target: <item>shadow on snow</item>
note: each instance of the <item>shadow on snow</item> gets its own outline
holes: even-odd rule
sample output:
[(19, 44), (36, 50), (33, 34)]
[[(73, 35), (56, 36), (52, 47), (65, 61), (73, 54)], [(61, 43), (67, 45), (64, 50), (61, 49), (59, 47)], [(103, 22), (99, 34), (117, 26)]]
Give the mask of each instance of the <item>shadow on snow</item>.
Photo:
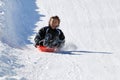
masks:
[(39, 21), (40, 16), (41, 17), (45, 17), (45, 15), (42, 15), (41, 13), (41, 15), (37, 13), (39, 12), (35, 11), (37, 8), (35, 1), (36, 0), (17, 0), (19, 4), (20, 9), (21, 9), (19, 13), (17, 14), (16, 18), (19, 18), (17, 22), (16, 20), (17, 25), (16, 23), (17, 27), (16, 28), (16, 33), (18, 33), (22, 40), (20, 41), (23, 41), (19, 43), (31, 44), (30, 40), (28, 40), (28, 37), (34, 34), (34, 31), (33, 31), (35, 27), (36, 22)]
[[(13, 26), (11, 25), (7, 26), (9, 27), (7, 28), (12, 27), (14, 28), (11, 28), (15, 30), (13, 31), (15, 35), (14, 38), (11, 33), (12, 31), (13, 30), (9, 31), (8, 36), (8, 37), (11, 36), (9, 37), (13, 37), (8, 40), (9, 39), (5, 37), (2, 39), (2, 43), (3, 42), (7, 44), (12, 47), (16, 47), (18, 48), (22, 46), (25, 46), (27, 44), (31, 44), (30, 40), (29, 39), (30, 36), (34, 34), (34, 31), (35, 25), (39, 19), (41, 17), (45, 17), (45, 15), (40, 14), (39, 15), (37, 11), (34, 11), (39, 8), (36, 5), (35, 0), (12, 0), (12, 2), (7, 1), (9, 2), (7, 2), (8, 6), (8, 7), (12, 8), (10, 7), (15, 7), (11, 9), (13, 11), (10, 11), (11, 19), (12, 17), (11, 21), (12, 20), (14, 24)], [(41, 19), (40, 21), (42, 21)], [(13, 38), (15, 39), (12, 39)]]
[(74, 55), (78, 55), (89, 54), (87, 53), (92, 54), (113, 54), (110, 52), (103, 52), (91, 51), (61, 51), (59, 52), (55, 52), (59, 54), (65, 54)]

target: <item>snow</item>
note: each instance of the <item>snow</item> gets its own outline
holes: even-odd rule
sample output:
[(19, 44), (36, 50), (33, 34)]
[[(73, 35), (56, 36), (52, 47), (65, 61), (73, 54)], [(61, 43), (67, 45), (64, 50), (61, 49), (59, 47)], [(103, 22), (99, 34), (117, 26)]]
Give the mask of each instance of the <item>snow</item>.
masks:
[[(0, 0), (0, 80), (119, 80), (120, 68), (120, 56), (119, 52), (120, 44), (120, 6), (120, 0), (95, 0), (97, 1), (91, 0), (87, 1), (87, 0), (46, 0), (48, 1), (42, 0)], [(34, 42), (33, 40), (36, 34), (40, 28), (47, 25), (50, 17), (56, 15), (57, 15), (61, 18), (61, 23), (59, 28), (65, 33), (66, 38), (66, 42), (65, 46), (62, 51), (55, 53), (40, 52), (33, 46)]]

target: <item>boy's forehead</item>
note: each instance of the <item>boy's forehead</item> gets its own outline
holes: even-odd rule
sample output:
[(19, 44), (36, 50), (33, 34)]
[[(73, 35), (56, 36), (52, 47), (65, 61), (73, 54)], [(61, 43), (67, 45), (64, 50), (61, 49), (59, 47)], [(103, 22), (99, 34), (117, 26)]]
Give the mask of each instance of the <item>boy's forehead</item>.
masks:
[(55, 21), (56, 19), (58, 22), (58, 19), (51, 18), (53, 19), (50, 19)]

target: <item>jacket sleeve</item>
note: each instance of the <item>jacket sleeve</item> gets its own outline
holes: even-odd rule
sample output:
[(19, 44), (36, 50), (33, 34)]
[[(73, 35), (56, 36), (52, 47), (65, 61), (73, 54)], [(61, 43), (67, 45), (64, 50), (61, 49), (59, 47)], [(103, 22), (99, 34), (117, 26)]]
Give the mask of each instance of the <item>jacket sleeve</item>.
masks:
[(64, 33), (60, 30), (61, 33), (60, 34), (59, 39), (64, 43), (65, 42), (65, 38)]
[(44, 39), (45, 33), (45, 28), (41, 28), (37, 34), (34, 39), (35, 43), (35, 46), (40, 44), (39, 43), (39, 42)]

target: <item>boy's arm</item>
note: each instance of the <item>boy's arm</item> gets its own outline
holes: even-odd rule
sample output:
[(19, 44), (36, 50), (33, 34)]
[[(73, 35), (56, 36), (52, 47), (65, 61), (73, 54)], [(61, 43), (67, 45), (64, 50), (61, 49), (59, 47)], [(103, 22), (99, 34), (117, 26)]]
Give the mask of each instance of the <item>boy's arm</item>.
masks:
[(64, 44), (65, 41), (65, 37), (64, 34), (60, 29), (61, 33), (59, 39), (60, 37), (60, 42), (61, 40)]
[(35, 43), (35, 46), (39, 45), (41, 40), (43, 40), (45, 33), (45, 28), (42, 28), (42, 30), (41, 28), (37, 34), (34, 39)]

